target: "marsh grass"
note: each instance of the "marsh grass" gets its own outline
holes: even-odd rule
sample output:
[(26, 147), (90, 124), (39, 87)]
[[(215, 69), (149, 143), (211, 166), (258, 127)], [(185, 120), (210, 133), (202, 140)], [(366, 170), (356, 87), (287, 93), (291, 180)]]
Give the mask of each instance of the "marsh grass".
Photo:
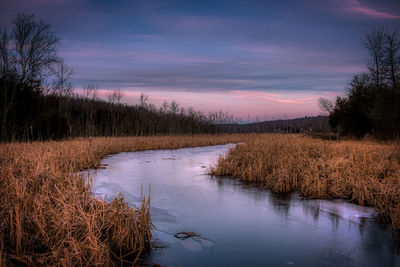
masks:
[(93, 265), (110, 266), (120, 263), (135, 264), (143, 252), (151, 247), (150, 197), (142, 197), (141, 207), (129, 207), (122, 194), (118, 195), (110, 202), (95, 198), (91, 189), (90, 178), (86, 179), (77, 171), (99, 167), (100, 161), (106, 155), (115, 153), (153, 149), (172, 149), (176, 148), (222, 144), (247, 140), (250, 137), (243, 135), (209, 136), (131, 137), (78, 139), (58, 142), (10, 143), (0, 145), (0, 266), (19, 264), (34, 266), (40, 265), (81, 266)]
[(400, 148), (394, 144), (384, 144), (362, 141), (325, 141), (294, 135), (265, 134), (260, 135), (247, 142), (230, 149), (227, 154), (219, 158), (217, 165), (211, 168), (211, 174), (221, 176), (232, 176), (245, 182), (256, 183), (277, 193), (286, 193), (298, 190), (302, 196), (309, 198), (326, 198), (330, 199), (337, 198), (347, 199), (361, 205), (367, 205), (375, 207), (383, 219), (391, 221), (394, 229), (400, 229)]

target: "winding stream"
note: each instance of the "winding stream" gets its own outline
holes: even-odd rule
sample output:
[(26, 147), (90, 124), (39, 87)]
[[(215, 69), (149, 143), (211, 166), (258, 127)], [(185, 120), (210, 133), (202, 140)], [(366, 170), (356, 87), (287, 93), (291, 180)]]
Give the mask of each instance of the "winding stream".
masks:
[[(206, 167), (216, 162), (217, 157), (227, 151), (229, 145), (189, 148), (173, 150), (156, 150), (116, 154), (103, 159), (101, 163), (106, 165), (105, 169), (90, 170), (90, 174), (94, 179), (93, 188), (97, 196), (113, 197), (119, 192), (123, 193), (130, 205), (140, 205), (141, 185), (146, 196), (151, 184), (151, 214), (153, 223), (157, 229), (153, 230), (156, 248), (146, 256), (148, 261), (168, 266), (333, 266), (400, 266), (400, 251), (398, 239), (394, 238), (389, 225), (380, 225), (373, 214), (373, 208), (362, 207), (339, 200), (332, 201), (322, 200), (302, 200), (296, 193), (283, 197), (229, 178), (217, 178), (207, 175)], [(174, 234), (181, 231), (193, 232), (199, 235), (184, 239), (174, 238)]]

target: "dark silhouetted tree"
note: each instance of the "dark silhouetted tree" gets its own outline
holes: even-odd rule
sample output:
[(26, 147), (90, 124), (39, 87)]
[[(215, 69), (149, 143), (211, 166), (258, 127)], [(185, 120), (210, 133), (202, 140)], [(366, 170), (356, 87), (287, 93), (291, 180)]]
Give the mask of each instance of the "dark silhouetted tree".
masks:
[(319, 101), (321, 108), (330, 113), (330, 125), (341, 133), (361, 137), (367, 133), (372, 134), (377, 137), (386, 139), (391, 138), (400, 137), (400, 84), (399, 80), (400, 74), (400, 39), (398, 30), (390, 31), (381, 28), (369, 31), (362, 42), (370, 54), (370, 58), (366, 66), (368, 71), (359, 75), (355, 75), (349, 85), (348, 92), (346, 97), (338, 97), (334, 104), (325, 99)]

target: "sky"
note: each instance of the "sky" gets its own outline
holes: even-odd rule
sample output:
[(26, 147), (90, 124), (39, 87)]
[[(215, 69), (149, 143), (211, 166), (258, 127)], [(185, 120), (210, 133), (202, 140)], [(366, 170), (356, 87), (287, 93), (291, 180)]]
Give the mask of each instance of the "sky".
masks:
[(108, 90), (120, 89), (124, 92), (123, 103), (138, 104), (139, 94), (144, 93), (157, 107), (164, 101), (176, 101), (183, 107), (191, 107), (206, 113), (210, 111), (226, 111), (245, 121), (282, 119), (318, 115), (322, 113), (318, 105), (318, 98), (335, 99), (337, 95), (344, 95), (349, 82), (354, 75), (363, 71), (369, 54), (361, 45), (362, 37), (371, 29), (383, 26), (388, 29), (400, 28), (400, 0), (371, 1), (367, 0), (346, 0), (214, 1), (159, 1), (145, 0), (141, 1), (127, 0), (120, 1), (92, 0), (0, 0), (0, 26), (9, 28), (13, 17), (20, 13), (33, 13), (36, 18), (47, 22), (62, 40), (58, 52), (65, 62), (74, 69), (73, 83), (77, 91), (88, 84), (97, 84), (103, 98)]

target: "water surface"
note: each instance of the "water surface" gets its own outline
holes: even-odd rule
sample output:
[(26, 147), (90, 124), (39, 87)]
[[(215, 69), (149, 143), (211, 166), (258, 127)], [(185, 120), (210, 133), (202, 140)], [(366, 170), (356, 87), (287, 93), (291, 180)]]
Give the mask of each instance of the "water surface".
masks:
[[(171, 150), (157, 150), (116, 154), (103, 159), (101, 163), (106, 165), (105, 169), (92, 170), (91, 175), (94, 179), (94, 190), (96, 195), (105, 196), (110, 199), (119, 192), (123, 193), (130, 205), (140, 206), (141, 185), (146, 196), (151, 184), (151, 212), (152, 220), (156, 228), (153, 232), (157, 248), (147, 256), (147, 260), (163, 265), (172, 266), (365, 266), (400, 266), (399, 248), (397, 239), (393, 236), (389, 225), (378, 224), (372, 208), (362, 207), (339, 200), (332, 201), (320, 200), (303, 200), (295, 193), (283, 197), (229, 178), (217, 178), (207, 175), (207, 168), (216, 161), (217, 157), (227, 151), (228, 145)], [(194, 232), (200, 236), (182, 240), (172, 236), (179, 231)]]

